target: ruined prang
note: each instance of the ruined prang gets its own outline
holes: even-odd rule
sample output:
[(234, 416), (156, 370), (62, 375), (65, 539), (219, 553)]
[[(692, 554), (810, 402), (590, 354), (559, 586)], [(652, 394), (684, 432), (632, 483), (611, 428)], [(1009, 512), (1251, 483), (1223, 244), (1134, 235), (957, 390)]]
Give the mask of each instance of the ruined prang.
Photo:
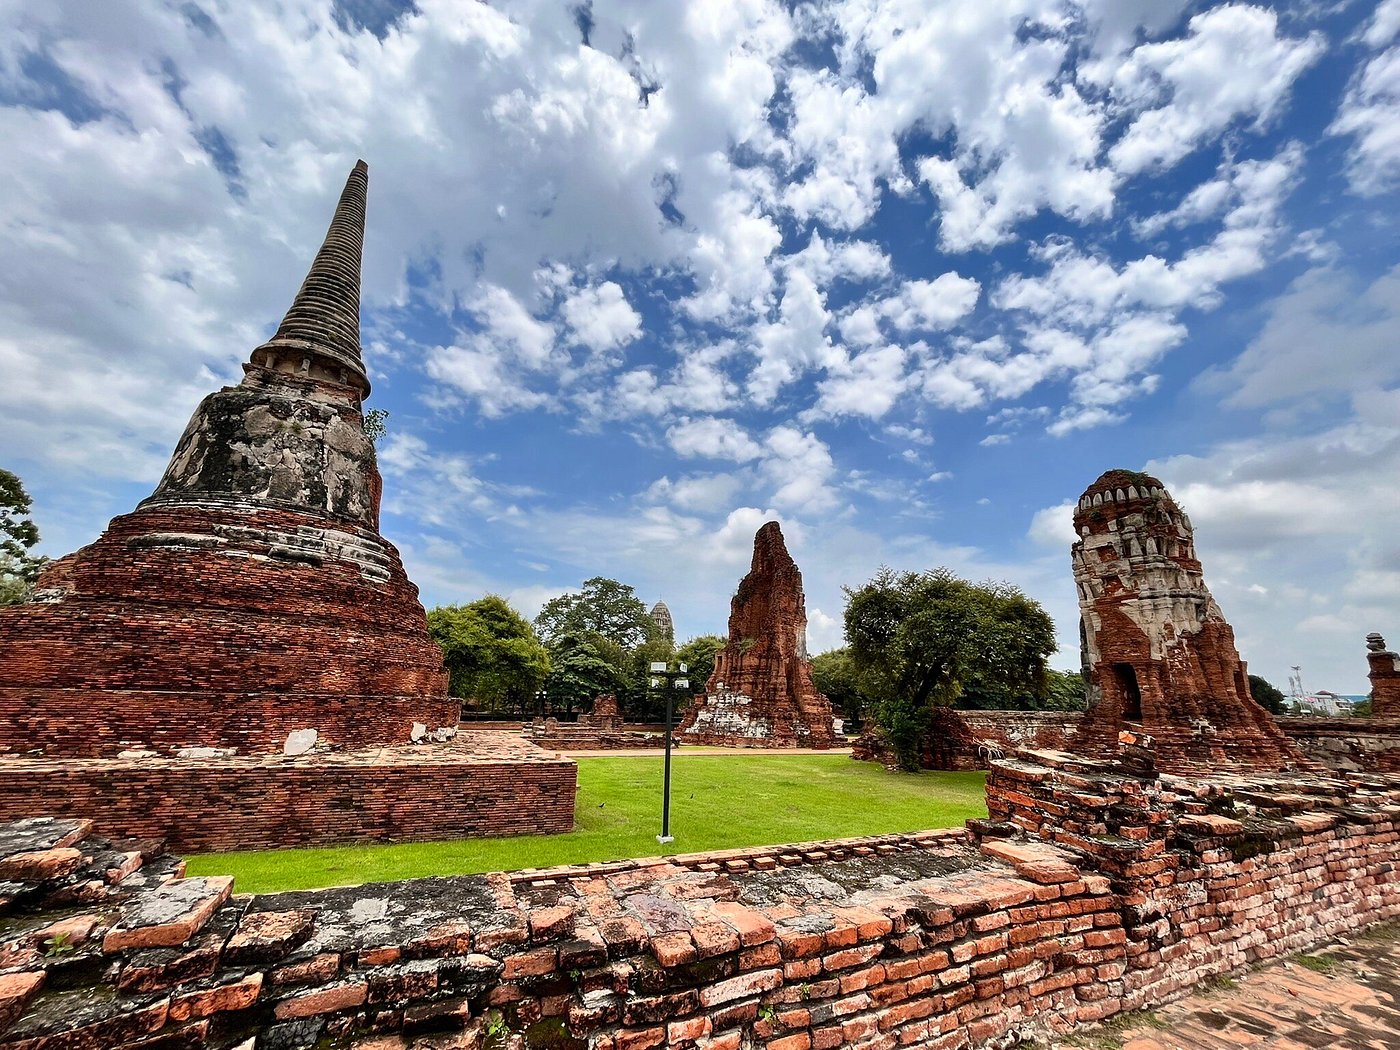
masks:
[(1371, 713), (1373, 718), (1400, 718), (1400, 655), (1386, 648), (1385, 639), (1378, 633), (1373, 632), (1367, 636), (1369, 672), (1368, 676), (1372, 686), (1371, 701)]
[(662, 637), (668, 642), (674, 644), (674, 624), (671, 612), (664, 602), (658, 601), (651, 609), (650, 616), (660, 632)]
[(682, 722), (681, 735), (688, 742), (753, 747), (831, 747), (835, 740), (831, 705), (813, 684), (805, 645), (806, 617), (801, 574), (787, 550), (778, 522), (767, 522), (756, 533), (751, 570), (742, 580), (732, 601), (727, 645), (716, 656), (713, 673)]
[(133, 512), (114, 519), (98, 540), (46, 568), (28, 604), (0, 611), (0, 751), (107, 757), (132, 748), (164, 754), (193, 746), (257, 753), (280, 750), (290, 731), (315, 729), (322, 743), (351, 747), (398, 742), (457, 723), (457, 702), (448, 698), (441, 650), (428, 634), (423, 607), (394, 547), (379, 534), (380, 475), (361, 409), (371, 387), (359, 351), (359, 286), (368, 168), (360, 161), (348, 177), (327, 236), (274, 337), (253, 350), (240, 383), (207, 396), (193, 415), (158, 486)]
[(1103, 753), (1116, 751), (1119, 731), (1129, 727), (1149, 734), (1157, 740), (1157, 763), (1160, 769), (1223, 768), (1283, 769), (1304, 764), (1301, 756), (1267, 711), (1252, 700), (1245, 666), (1236, 648), (1233, 632), (1204, 582), (1190, 520), (1154, 476), (1125, 470), (1109, 470), (1085, 491), (1075, 508), (1072, 560), (1081, 613), (1082, 657), (1089, 675), (1091, 704), (1084, 721), (1078, 747)]

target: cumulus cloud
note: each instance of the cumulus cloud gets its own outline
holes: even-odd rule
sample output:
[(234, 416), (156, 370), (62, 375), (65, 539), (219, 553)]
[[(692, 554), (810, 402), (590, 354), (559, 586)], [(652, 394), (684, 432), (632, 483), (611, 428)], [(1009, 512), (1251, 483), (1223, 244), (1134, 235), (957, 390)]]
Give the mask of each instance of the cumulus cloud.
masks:
[(1204, 138), (1243, 118), (1265, 123), (1278, 112), (1295, 80), (1319, 58), (1326, 46), (1321, 32), (1297, 39), (1279, 36), (1277, 14), (1261, 7), (1234, 3), (1198, 14), (1190, 19), (1188, 36), (1177, 40), (1147, 43), (1135, 49), (1114, 72), (1111, 84), (1115, 100), (1123, 110), (1134, 113), (1128, 128), (1108, 152), (1116, 171), (1128, 174), (1175, 163), (1198, 146)]
[(1329, 129), (1330, 134), (1349, 136), (1353, 139), (1349, 153), (1347, 173), (1352, 189), (1362, 195), (1373, 196), (1392, 188), (1400, 181), (1397, 171), (1400, 164), (1400, 47), (1388, 46), (1400, 30), (1400, 3), (1389, 0), (1379, 5), (1364, 35), (1365, 43), (1373, 48), (1385, 48), (1369, 60), (1354, 77)]
[(636, 339), (641, 333), (641, 317), (628, 302), (620, 286), (610, 281), (598, 285), (578, 290), (565, 300), (561, 312), (575, 340), (594, 351), (605, 351), (618, 348)]

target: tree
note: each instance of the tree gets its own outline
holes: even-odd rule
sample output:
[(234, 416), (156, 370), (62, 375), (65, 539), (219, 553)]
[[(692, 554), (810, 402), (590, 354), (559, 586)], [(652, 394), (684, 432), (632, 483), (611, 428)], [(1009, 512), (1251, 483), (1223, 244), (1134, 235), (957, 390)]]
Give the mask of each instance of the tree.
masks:
[(1285, 695), (1276, 687), (1260, 676), (1249, 674), (1248, 678), (1251, 695), (1254, 701), (1275, 715), (1283, 714), (1286, 706)]
[(1072, 712), (1086, 710), (1088, 705), (1085, 679), (1081, 672), (1061, 671), (1047, 669), (1047, 694), (1044, 706), (1044, 710)]
[(1017, 695), (1024, 693), (1043, 701), (1046, 695), (1045, 659), (1055, 650), (1053, 621), (1038, 603), (1007, 583), (970, 584), (946, 569), (898, 573), (883, 567), (873, 580), (857, 590), (846, 588), (845, 632), (859, 687), (871, 700), (870, 711), (889, 740), (902, 769), (918, 769), (919, 738), (928, 725), (932, 705), (952, 705), (968, 683), (984, 694)]
[(862, 709), (867, 700), (860, 688), (858, 671), (849, 649), (844, 647), (819, 654), (811, 659), (811, 671), (814, 684), (841, 712), (849, 733), (852, 726), (860, 721)]
[(527, 621), (500, 596), (490, 595), (468, 605), (436, 608), (426, 613), (430, 633), (443, 649), (451, 694), (460, 698), (474, 700), (493, 713), (525, 710), (550, 671), (550, 657)]
[(557, 639), (550, 647), (551, 670), (544, 684), (551, 706), (564, 708), (566, 712), (572, 712), (575, 706), (587, 708), (597, 696), (606, 693), (625, 698), (632, 684), (626, 668), (630, 658), (625, 650), (600, 635), (570, 634)]
[(607, 578), (595, 577), (584, 582), (581, 593), (567, 593), (548, 601), (534, 621), (535, 629), (546, 644), (554, 644), (567, 636), (600, 635), (630, 650), (650, 638), (659, 637), (661, 633), (642, 602), (636, 596), (632, 587)]
[(19, 477), (0, 467), (0, 605), (14, 604), (25, 599), (47, 558), (30, 556), (29, 550), (39, 541), (39, 532), (31, 518), (32, 502)]

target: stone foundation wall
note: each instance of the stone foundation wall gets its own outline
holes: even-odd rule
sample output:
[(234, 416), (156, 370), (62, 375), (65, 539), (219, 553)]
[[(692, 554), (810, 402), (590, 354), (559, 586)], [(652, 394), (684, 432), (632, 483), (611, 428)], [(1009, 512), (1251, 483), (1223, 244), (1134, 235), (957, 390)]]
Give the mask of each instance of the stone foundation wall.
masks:
[[(1163, 1001), (1200, 979), (1302, 949), (1400, 915), (1400, 778), (1191, 781), (1128, 776), (1113, 767), (1047, 752), (1026, 752), (995, 765), (988, 782), (992, 820), (973, 822), (968, 830), (739, 851), (712, 855), (230, 899), (227, 880), (146, 878), (123, 852), (67, 834), (19, 844), (0, 828), (0, 873), (12, 881), (0, 963), (0, 1050), (48, 1047), (236, 1047), (256, 1033), (259, 1046), (402, 1050), (411, 1046), (645, 1050), (652, 1048), (807, 1050), (914, 1045), (950, 1050), (1072, 1026)], [(60, 929), (70, 950), (47, 951)]]
[[(1003, 710), (968, 711), (936, 707), (931, 714), (930, 728), (921, 739), (921, 768), (949, 770), (987, 769), (991, 761), (1019, 748), (1071, 749), (1083, 717), (1080, 712), (1034, 712)], [(873, 724), (853, 745), (853, 757), (893, 766), (895, 762), (894, 752)]]
[(447, 745), (407, 746), (291, 757), (272, 756), (195, 759), (0, 759), (0, 820), (15, 820), (41, 810), (57, 816), (98, 816), (106, 834), (129, 839), (162, 839), (181, 852), (284, 848), (362, 841), (428, 841), (484, 836), (561, 833), (572, 830), (576, 789), (576, 764), (524, 744), (497, 754)]
[[(444, 696), (362, 696), (334, 694), (28, 688), (0, 686), (0, 754), (46, 754), (114, 757), (124, 750), (153, 750), (162, 753), (211, 744), (249, 754), (281, 751), (288, 732), (315, 727), (322, 742), (348, 748), (408, 742), (415, 721), (433, 728), (457, 725), (458, 700)], [(119, 717), (103, 718), (93, 713), (119, 710)]]
[(81, 757), (116, 754), (118, 740), (147, 746), (169, 726), (175, 738), (209, 746), (279, 749), (287, 731), (310, 727), (346, 746), (401, 742), (413, 720), (433, 727), (456, 724), (458, 705), (447, 697), (441, 650), (428, 634), (416, 587), (405, 576), (397, 550), (374, 531), (308, 513), (212, 497), (175, 504), (151, 502), (112, 521), (101, 539), (45, 568), (32, 602), (0, 610), (0, 752), (21, 753), (37, 748)]
[(1278, 718), (1279, 725), (1309, 759), (1326, 768), (1341, 771), (1371, 771), (1400, 773), (1400, 718), (1324, 718), (1295, 716)]
[[(951, 770), (986, 769), (994, 759), (1020, 748), (1077, 751), (1078, 735), (1085, 715), (1077, 712), (967, 711), (939, 707), (933, 713), (930, 728), (921, 742), (921, 768)], [(1400, 772), (1400, 719), (1355, 718), (1279, 717), (1276, 723), (1307, 759), (1326, 769), (1342, 772)], [(893, 766), (894, 754), (878, 730), (872, 726), (854, 744), (854, 757)]]

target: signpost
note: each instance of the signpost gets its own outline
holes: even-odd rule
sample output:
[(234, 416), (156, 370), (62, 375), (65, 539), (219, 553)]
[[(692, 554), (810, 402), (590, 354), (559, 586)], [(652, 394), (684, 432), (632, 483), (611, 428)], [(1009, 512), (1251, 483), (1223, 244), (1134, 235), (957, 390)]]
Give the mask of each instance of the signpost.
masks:
[(669, 830), (669, 816), (671, 781), (672, 729), (675, 690), (689, 688), (689, 681), (685, 676), (688, 671), (687, 663), (679, 662), (677, 671), (671, 671), (667, 662), (652, 662), (650, 666), (650, 685), (652, 689), (665, 689), (666, 700), (665, 745), (661, 834), (655, 837), (662, 845), (675, 841)]

